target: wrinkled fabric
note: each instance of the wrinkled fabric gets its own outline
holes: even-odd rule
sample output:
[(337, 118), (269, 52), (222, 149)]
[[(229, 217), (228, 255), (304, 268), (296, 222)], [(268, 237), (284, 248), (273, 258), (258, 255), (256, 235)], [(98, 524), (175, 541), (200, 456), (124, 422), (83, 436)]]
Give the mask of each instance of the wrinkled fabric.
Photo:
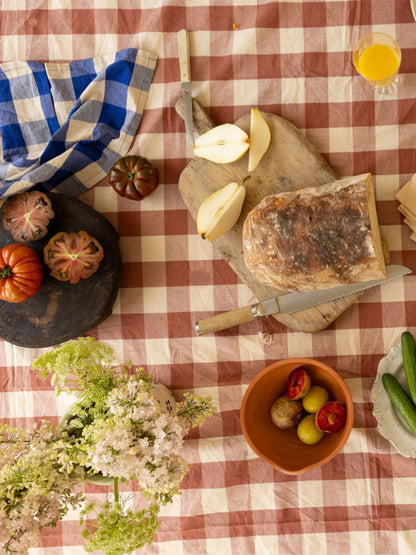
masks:
[(106, 175), (115, 161), (127, 152), (138, 129), (156, 63), (156, 57), (142, 50), (130, 48), (119, 51), (113, 55), (103, 56), (65, 63), (48, 63), (17, 61), (7, 62), (0, 65), (0, 126), (2, 137), (3, 160), (0, 165), (0, 197), (6, 197), (28, 189), (35, 185), (40, 185), (47, 189), (76, 196), (93, 186)]

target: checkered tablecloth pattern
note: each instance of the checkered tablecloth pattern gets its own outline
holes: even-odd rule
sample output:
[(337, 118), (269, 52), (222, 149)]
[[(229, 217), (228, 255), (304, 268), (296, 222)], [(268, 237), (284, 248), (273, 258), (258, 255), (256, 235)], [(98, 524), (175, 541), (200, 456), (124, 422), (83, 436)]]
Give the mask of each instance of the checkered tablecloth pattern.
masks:
[[(190, 31), (191, 65), (193, 93), (217, 124), (234, 121), (254, 106), (286, 118), (302, 130), (340, 177), (371, 172), (375, 181), (379, 222), (388, 242), (392, 261), (416, 269), (416, 245), (397, 208), (396, 192), (416, 173), (416, 26), (409, 0), (326, 1), (200, 0), (2, 0), (0, 60), (66, 61), (106, 55), (129, 47), (156, 53), (158, 60), (140, 128), (130, 150), (148, 158), (160, 169), (161, 185), (140, 204), (117, 196), (105, 179), (80, 197), (110, 219), (119, 233), (123, 264), (123, 281), (113, 314), (90, 334), (114, 347), (119, 357), (144, 366), (178, 395), (187, 390), (214, 396), (220, 410), (198, 431), (191, 432), (183, 452), (191, 467), (178, 497), (162, 510), (163, 522), (152, 545), (139, 551), (146, 554), (333, 555), (377, 554), (408, 555), (416, 550), (416, 460), (404, 458), (377, 431), (370, 395), (379, 360), (396, 344), (405, 328), (416, 333), (416, 277), (412, 275), (371, 290), (325, 330), (310, 335), (290, 330), (270, 317), (210, 336), (196, 337), (194, 324), (199, 318), (254, 302), (254, 297), (210, 244), (201, 240), (178, 192), (178, 177), (192, 156), (183, 125), (174, 108), (181, 91), (176, 35), (183, 26)], [(273, 469), (253, 453), (243, 438), (239, 422), (239, 409), (244, 392), (254, 376), (270, 362), (289, 357), (313, 357), (335, 367), (350, 388), (355, 406), (354, 429), (342, 452), (326, 465), (299, 476), (288, 476)], [(31, 362), (41, 351), (0, 342), (0, 418), (21, 425), (42, 417), (54, 419), (66, 409), (53, 392), (30, 371)], [(387, 96), (378, 96), (354, 70), (350, 51), (358, 38), (369, 31), (383, 31), (397, 38), (403, 56), (397, 92)], [(54, 529), (45, 531), (30, 555), (74, 555), (83, 553), (76, 515), (71, 513)], [(87, 493), (103, 497), (106, 489), (88, 484)]]
[(114, 163), (127, 153), (139, 126), (156, 62), (156, 56), (135, 48), (129, 48), (112, 54), (68, 62), (45, 63), (29, 61), (10, 61), (0, 65), (0, 130), (2, 138), (3, 161), (0, 165), (0, 197), (8, 197), (40, 184), (49, 190), (78, 196), (105, 177)]

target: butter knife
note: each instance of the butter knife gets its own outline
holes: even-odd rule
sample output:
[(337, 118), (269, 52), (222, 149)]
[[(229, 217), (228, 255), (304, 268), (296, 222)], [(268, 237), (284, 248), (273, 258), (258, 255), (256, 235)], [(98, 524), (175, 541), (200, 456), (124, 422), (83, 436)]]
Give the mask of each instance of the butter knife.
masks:
[(412, 272), (409, 268), (398, 265), (390, 265), (386, 267), (386, 277), (384, 278), (327, 289), (301, 293), (288, 293), (259, 302), (255, 304), (219, 314), (201, 320), (196, 323), (195, 328), (198, 335), (202, 335), (208, 333), (213, 333), (262, 317), (279, 313), (285, 313), (289, 314), (297, 312), (362, 291), (403, 276)]
[(189, 37), (186, 29), (181, 29), (177, 34), (178, 50), (180, 70), (181, 75), (183, 107), (185, 126), (187, 138), (191, 146), (194, 146), (193, 114), (192, 99), (191, 74), (190, 71), (190, 58)]

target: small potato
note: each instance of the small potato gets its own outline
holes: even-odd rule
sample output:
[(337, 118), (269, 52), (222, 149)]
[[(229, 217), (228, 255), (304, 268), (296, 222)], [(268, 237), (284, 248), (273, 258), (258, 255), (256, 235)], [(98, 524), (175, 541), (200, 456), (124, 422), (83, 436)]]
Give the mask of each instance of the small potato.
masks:
[(274, 403), (271, 409), (271, 417), (274, 424), (281, 429), (286, 430), (295, 428), (300, 422), (302, 417), (303, 407), (301, 402), (297, 400), (292, 400), (284, 395), (278, 398)]

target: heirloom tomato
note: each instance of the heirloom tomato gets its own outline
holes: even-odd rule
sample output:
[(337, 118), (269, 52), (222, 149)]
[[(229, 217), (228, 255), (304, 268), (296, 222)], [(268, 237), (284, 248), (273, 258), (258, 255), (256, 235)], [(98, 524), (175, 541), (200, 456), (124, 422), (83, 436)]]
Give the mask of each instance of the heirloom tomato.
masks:
[(18, 243), (13, 243), (0, 249), (0, 299), (8, 302), (17, 303), (23, 302), (33, 296), (39, 290), (42, 280), (42, 267), (37, 253), (31, 248), (25, 245)]
[(108, 180), (113, 189), (121, 196), (133, 200), (140, 201), (156, 189), (159, 183), (159, 173), (157, 168), (145, 158), (137, 155), (128, 155), (118, 160), (112, 167), (109, 173)]
[(59, 232), (50, 239), (44, 250), (44, 261), (51, 271), (50, 275), (60, 281), (68, 281), (73, 284), (77, 283), (82, 279), (88, 278), (97, 271), (100, 263), (104, 256), (104, 251), (98, 240), (91, 236), (86, 231), (70, 232)]
[(37, 240), (45, 236), (50, 221), (55, 215), (52, 209), (51, 201), (46, 194), (38, 191), (24, 192), (16, 195), (7, 200), (3, 207), (3, 215), (2, 222), (3, 226), (13, 237), (16, 241), (27, 242)]

